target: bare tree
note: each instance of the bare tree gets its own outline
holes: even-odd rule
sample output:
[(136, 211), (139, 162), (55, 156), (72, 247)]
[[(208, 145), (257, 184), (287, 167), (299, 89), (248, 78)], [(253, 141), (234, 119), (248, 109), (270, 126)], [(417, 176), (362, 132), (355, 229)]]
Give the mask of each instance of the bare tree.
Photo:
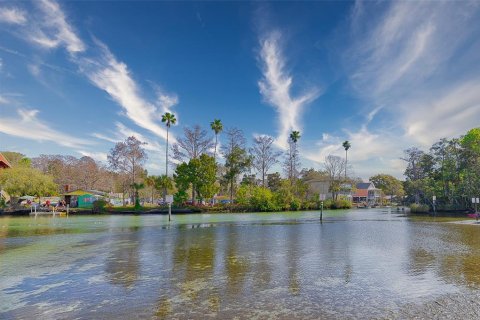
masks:
[(228, 128), (225, 132), (225, 139), (226, 139), (225, 143), (222, 147), (221, 150), (223, 155), (225, 156), (230, 153), (236, 148), (240, 148), (244, 149), (245, 147), (246, 141), (244, 136), (243, 131), (235, 127), (231, 127), (233, 128)]
[(343, 158), (336, 156), (330, 155), (326, 157), (324, 165), (325, 170), (328, 174), (329, 180), (330, 185), (329, 190), (332, 194), (332, 199), (336, 200), (341, 189), (342, 173), (344, 172), (346, 164)]
[(143, 172), (142, 167), (148, 157), (143, 147), (146, 143), (140, 141), (133, 136), (127, 138), (124, 142), (119, 142), (112, 148), (108, 157), (108, 161), (112, 169), (118, 172), (129, 174), (131, 186), (134, 186), (138, 174)]
[(253, 166), (258, 172), (261, 176), (262, 182), (262, 186), (265, 187), (266, 186), (265, 181), (266, 175), (268, 171), (274, 164), (278, 163), (278, 158), (282, 152), (274, 151), (272, 145), (274, 141), (273, 137), (264, 135), (254, 138), (254, 146), (250, 149), (250, 153), (253, 158)]
[(201, 128), (199, 125), (196, 125), (192, 128), (184, 128), (184, 138), (179, 138), (177, 142), (173, 145), (172, 149), (174, 153), (174, 159), (183, 162), (187, 162), (192, 159), (197, 159), (203, 154), (209, 154), (210, 149), (214, 148), (214, 144), (213, 140), (206, 130)]

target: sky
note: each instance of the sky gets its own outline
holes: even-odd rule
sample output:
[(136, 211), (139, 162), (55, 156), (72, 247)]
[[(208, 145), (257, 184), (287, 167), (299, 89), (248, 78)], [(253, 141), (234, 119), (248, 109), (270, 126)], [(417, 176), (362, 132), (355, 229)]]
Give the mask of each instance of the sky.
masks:
[(166, 129), (160, 117), (166, 111), (174, 112), (178, 121), (170, 130), (171, 142), (182, 135), (183, 128), (198, 124), (207, 129), (214, 118), (221, 119), (225, 128), (236, 127), (241, 128), (250, 143), (256, 135), (274, 136), (276, 149), (285, 150), (290, 131), (297, 130), (302, 134), (299, 144), (302, 167), (321, 169), (327, 155), (345, 156), (341, 142), (349, 140), (352, 146), (348, 154), (351, 174), (366, 179), (374, 174), (385, 173), (401, 178), (405, 166), (401, 158), (404, 149), (415, 146), (426, 150), (438, 139), (457, 137), (480, 125), (480, 1), (391, 1), (243, 2), (69, 1), (39, 0), (15, 2), (0, 1), (0, 150), (18, 151), (32, 158), (41, 154), (69, 154), (77, 157), (86, 156), (105, 162), (109, 151), (115, 143), (133, 135), (145, 142), (149, 158), (145, 166), (151, 174), (160, 174), (166, 169), (164, 161)]

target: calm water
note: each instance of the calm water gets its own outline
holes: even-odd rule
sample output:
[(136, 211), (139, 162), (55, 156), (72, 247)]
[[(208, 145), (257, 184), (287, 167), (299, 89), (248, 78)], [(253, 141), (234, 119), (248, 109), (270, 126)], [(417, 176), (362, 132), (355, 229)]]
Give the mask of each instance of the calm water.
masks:
[(476, 318), (480, 311), (480, 226), (452, 224), (442, 220), (408, 218), (387, 209), (325, 212), (323, 225), (318, 222), (318, 212), (174, 216), (174, 221), (169, 224), (166, 216), (87, 216), (63, 218), (0, 218), (0, 319), (105, 319), (160, 318), (203, 319), (208, 318), (271, 319), (421, 318), (447, 317), (463, 319)]

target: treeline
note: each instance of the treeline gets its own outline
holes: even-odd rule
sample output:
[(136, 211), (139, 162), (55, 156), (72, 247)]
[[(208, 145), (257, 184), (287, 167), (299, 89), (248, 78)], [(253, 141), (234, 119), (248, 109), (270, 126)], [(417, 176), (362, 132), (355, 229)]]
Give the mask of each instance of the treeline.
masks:
[(415, 204), (414, 208), (428, 207), (433, 208), (433, 197), (436, 197), (435, 205), (437, 210), (451, 211), (456, 210), (465, 210), (473, 207), (471, 199), (480, 197), (480, 128), (473, 128), (460, 138), (442, 139), (432, 145), (428, 151), (423, 151), (417, 148), (406, 149), (404, 159), (407, 163), (405, 174), (406, 180), (404, 185), (408, 202)]
[[(224, 128), (222, 123), (218, 118), (210, 123), (211, 133), (198, 125), (183, 128), (183, 133), (169, 149), (167, 140), (165, 174), (160, 176), (141, 176), (142, 168), (147, 159), (147, 155), (143, 149), (143, 143), (134, 137), (130, 137), (124, 141), (117, 143), (108, 156), (109, 167), (117, 173), (129, 176), (134, 195), (144, 188), (152, 192), (152, 203), (155, 190), (161, 189), (162, 197), (173, 192), (175, 205), (185, 205), (212, 204), (214, 198), (230, 207), (247, 208), (264, 211), (310, 209), (318, 208), (320, 204), (319, 195), (311, 192), (308, 183), (312, 178), (312, 174), (329, 182), (333, 200), (325, 204), (335, 207), (350, 207), (350, 203), (339, 198), (343, 186), (348, 179), (346, 173), (347, 161), (340, 157), (330, 156), (325, 160), (324, 171), (300, 170), (301, 165), (298, 144), (301, 137), (299, 131), (292, 131), (289, 138), (287, 151), (283, 152), (276, 150), (273, 138), (265, 135), (255, 137), (249, 148), (243, 132), (237, 128)], [(162, 118), (168, 129), (177, 122), (175, 116), (167, 112)], [(270, 173), (271, 169), (278, 164), (283, 168), (284, 178), (278, 172)], [(347, 153), (350, 146), (347, 140), (343, 145)], [(168, 168), (173, 168), (173, 176), (168, 175)], [(162, 181), (156, 184), (152, 181)]]

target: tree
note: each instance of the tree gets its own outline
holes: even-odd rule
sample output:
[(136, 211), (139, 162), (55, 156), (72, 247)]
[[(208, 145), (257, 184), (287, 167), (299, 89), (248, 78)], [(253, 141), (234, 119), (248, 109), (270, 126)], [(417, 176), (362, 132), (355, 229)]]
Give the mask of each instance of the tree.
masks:
[(341, 190), (341, 176), (344, 171), (345, 165), (345, 160), (337, 156), (330, 155), (326, 157), (324, 165), (325, 170), (328, 175), (329, 181), (330, 187), (329, 185), (329, 190), (332, 194), (332, 198), (337, 201), (338, 194)]
[(274, 192), (278, 191), (280, 189), (282, 181), (281, 176), (279, 172), (274, 172), (276, 173), (268, 174), (267, 175), (267, 184), (269, 189)]
[(127, 138), (124, 142), (119, 142), (112, 148), (108, 157), (108, 161), (112, 169), (118, 172), (126, 173), (130, 176), (131, 182), (131, 186), (136, 183), (136, 179), (138, 172), (142, 170), (142, 166), (145, 162), (147, 158), (147, 155), (143, 147), (142, 147), (145, 143), (138, 140), (133, 136)]
[(31, 160), (21, 153), (8, 151), (0, 151), (1, 154), (3, 154), (10, 164), (14, 167), (18, 165), (25, 166), (29, 167), (31, 164)]
[(194, 129), (186, 128), (184, 129), (184, 133), (185, 137), (177, 139), (179, 141), (173, 145), (174, 158), (181, 162), (187, 162), (192, 159), (199, 158), (201, 154), (208, 153), (210, 149), (212, 149), (214, 145), (212, 141), (211, 137), (208, 136), (208, 132), (197, 125), (192, 128)]
[(193, 159), (190, 161), (199, 162), (196, 166), (196, 172), (195, 183), (197, 190), (198, 194), (201, 199), (208, 199), (213, 197), (216, 192), (218, 192), (218, 188), (216, 184), (216, 165), (214, 157), (209, 156), (205, 154), (202, 154), (199, 159)]
[(231, 153), (225, 155), (226, 160), (225, 165), (227, 170), (225, 175), (225, 179), (229, 182), (230, 186), (230, 201), (233, 201), (234, 188), (239, 174), (247, 170), (251, 163), (251, 157), (247, 153), (245, 149), (238, 147), (234, 147)]
[(349, 141), (347, 140), (343, 142), (342, 146), (344, 147), (345, 151), (345, 180), (347, 179), (347, 175), (348, 157), (348, 150), (350, 149), (351, 145)]
[(52, 176), (46, 175), (34, 168), (19, 166), (8, 169), (0, 170), (0, 184), (3, 190), (4, 190), (11, 196), (17, 197), (25, 195), (50, 196), (57, 193), (58, 187), (54, 182)]
[(420, 200), (420, 191), (419, 182), (425, 175), (420, 164), (421, 160), (425, 157), (425, 153), (417, 148), (414, 147), (404, 150), (405, 157), (401, 159), (407, 162), (407, 166), (404, 174), (406, 177), (406, 185), (413, 189), (415, 198), (415, 203), (419, 204)]
[(298, 167), (300, 166), (299, 159), (299, 154), (297, 146), (298, 141), (301, 137), (299, 131), (292, 131), (289, 137), (289, 147), (286, 154), (286, 158), (284, 164), (284, 169), (286, 173), (287, 177), (290, 181), (291, 185), (293, 185), (298, 173)]
[(170, 126), (176, 124), (176, 119), (174, 114), (169, 112), (166, 112), (163, 116), (162, 114), (162, 119), (161, 121), (165, 123), (167, 128), (166, 148), (166, 171), (165, 175), (168, 176), (168, 152), (169, 146), (168, 148), (169, 142), (169, 132)]
[(278, 158), (282, 153), (274, 151), (272, 145), (274, 141), (273, 137), (263, 135), (254, 138), (254, 146), (250, 149), (250, 153), (253, 158), (253, 165), (260, 175), (262, 180), (262, 186), (265, 187), (266, 186), (265, 181), (266, 175), (268, 171), (274, 164), (278, 163)]
[(390, 201), (392, 201), (394, 196), (401, 199), (404, 195), (404, 191), (402, 182), (394, 177), (390, 175), (386, 174), (377, 174), (377, 175), (370, 177), (369, 181), (373, 182), (376, 187), (382, 190), (385, 195), (390, 195)]
[(216, 163), (216, 153), (217, 149), (218, 137), (219, 133), (223, 130), (223, 125), (220, 119), (214, 119), (214, 121), (210, 123), (211, 129), (214, 131), (215, 135), (215, 140), (214, 155), (214, 159)]
[(151, 192), (151, 202), (153, 205), (154, 201), (154, 197), (155, 187), (157, 177), (155, 176), (147, 176), (144, 180), (144, 184), (148, 187), (150, 188)]
[(166, 195), (169, 189), (173, 188), (173, 183), (172, 178), (171, 178), (166, 175), (162, 175), (160, 176), (156, 176), (155, 179), (155, 189), (160, 190), (163, 192), (164, 196), (164, 202), (166, 199)]
[(230, 187), (230, 201), (233, 201), (233, 197), (235, 186), (238, 176), (249, 168), (251, 164), (251, 157), (247, 153), (245, 149), (245, 139), (242, 131), (237, 128), (229, 128), (226, 132), (226, 142), (222, 149), (225, 160), (225, 171), (224, 178)]

